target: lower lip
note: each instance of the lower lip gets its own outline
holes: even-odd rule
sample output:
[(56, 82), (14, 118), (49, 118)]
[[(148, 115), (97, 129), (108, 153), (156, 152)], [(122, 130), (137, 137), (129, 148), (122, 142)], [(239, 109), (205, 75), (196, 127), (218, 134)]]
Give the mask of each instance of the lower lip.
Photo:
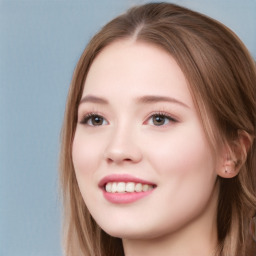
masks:
[(154, 188), (153, 190), (151, 190), (144, 192), (120, 193), (110, 193), (103, 190), (103, 194), (106, 200), (107, 200), (112, 203), (117, 204), (125, 204), (132, 203), (141, 199), (149, 195), (153, 192)]

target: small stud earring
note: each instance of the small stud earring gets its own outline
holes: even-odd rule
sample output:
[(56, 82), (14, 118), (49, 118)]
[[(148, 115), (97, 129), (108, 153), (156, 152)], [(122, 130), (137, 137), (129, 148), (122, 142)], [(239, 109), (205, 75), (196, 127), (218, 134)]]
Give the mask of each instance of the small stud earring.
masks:
[(227, 174), (231, 174), (235, 169), (236, 165), (236, 161), (230, 160), (226, 163), (225, 168), (225, 173)]
[(233, 170), (231, 166), (225, 166), (225, 171), (226, 175), (228, 172), (230, 174)]

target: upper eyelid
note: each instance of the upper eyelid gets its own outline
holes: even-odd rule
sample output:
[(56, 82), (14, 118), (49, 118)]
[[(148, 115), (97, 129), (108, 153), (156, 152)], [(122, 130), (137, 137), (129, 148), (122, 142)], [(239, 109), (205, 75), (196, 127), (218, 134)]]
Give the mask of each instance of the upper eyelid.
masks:
[(145, 120), (145, 121), (152, 117), (156, 115), (161, 115), (174, 120), (177, 122), (180, 120), (176, 117), (176, 115), (171, 114), (165, 111), (153, 111), (155, 112), (151, 112), (147, 117)]
[(104, 117), (105, 116), (101, 111), (97, 111), (99, 110), (92, 108), (94, 109), (88, 110), (83, 109), (79, 110), (78, 108), (78, 120), (80, 117), (80, 119), (90, 115), (96, 115)]

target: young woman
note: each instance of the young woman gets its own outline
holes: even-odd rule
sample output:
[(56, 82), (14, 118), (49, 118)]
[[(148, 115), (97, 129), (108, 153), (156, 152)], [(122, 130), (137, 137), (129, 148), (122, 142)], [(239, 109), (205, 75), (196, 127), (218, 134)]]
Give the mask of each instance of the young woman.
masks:
[(73, 78), (68, 97), (62, 137), (61, 168), (61, 177), (64, 205), (65, 251), (67, 255), (116, 256), (166, 255), (229, 256), (255, 256), (255, 244), (253, 240), (254, 220), (256, 212), (255, 135), (256, 109), (256, 71), (255, 64), (244, 45), (228, 28), (214, 20), (196, 12), (169, 3), (152, 3), (133, 8), (109, 23), (92, 39), (79, 60)]

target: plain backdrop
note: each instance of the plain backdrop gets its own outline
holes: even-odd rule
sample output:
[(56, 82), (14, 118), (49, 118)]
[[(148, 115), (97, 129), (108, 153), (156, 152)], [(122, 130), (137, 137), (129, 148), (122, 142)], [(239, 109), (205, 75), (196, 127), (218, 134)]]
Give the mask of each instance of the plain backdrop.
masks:
[[(148, 2), (148, 1), (115, 0), (53, 1), (34, 0), (28, 1), (0, 1), (0, 256), (62, 256), (60, 243), (61, 231), (60, 227), (61, 219), (61, 207), (58, 192), (58, 166), (59, 136), (63, 118), (66, 97), (73, 70), (78, 59), (88, 41), (98, 29), (111, 19), (133, 5)], [(254, 57), (256, 57), (256, 0), (200, 0), (182, 1), (173, 1), (174, 2), (204, 13), (221, 21), (235, 31), (247, 46)]]

